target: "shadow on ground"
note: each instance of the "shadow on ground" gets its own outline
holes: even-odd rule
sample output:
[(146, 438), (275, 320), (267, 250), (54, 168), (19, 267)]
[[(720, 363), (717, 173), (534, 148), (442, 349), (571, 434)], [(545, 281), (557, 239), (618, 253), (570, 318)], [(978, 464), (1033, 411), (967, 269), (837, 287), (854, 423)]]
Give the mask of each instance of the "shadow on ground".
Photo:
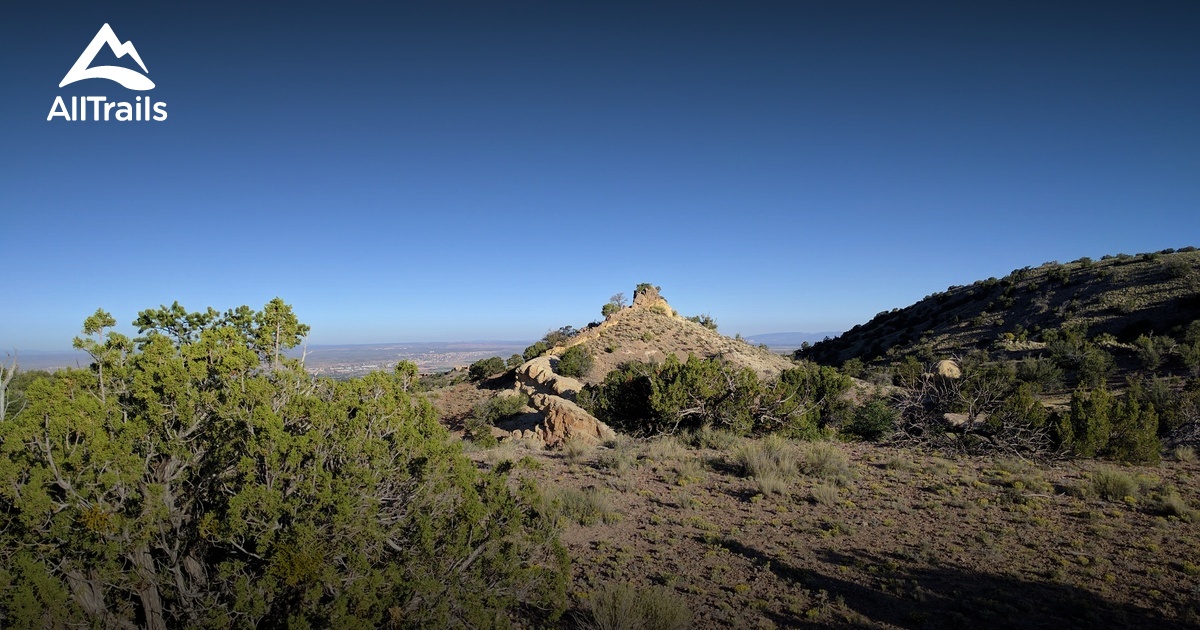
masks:
[[(845, 554), (827, 550), (818, 551), (819, 569), (798, 568), (757, 549), (726, 539), (720, 543), (729, 550), (766, 566), (779, 577), (815, 592), (826, 591), (829, 597), (872, 622), (907, 628), (1154, 628), (1158, 629), (1195, 628), (1200, 621), (1192, 610), (1188, 620), (1166, 618), (1160, 611), (1113, 602), (1094, 592), (1054, 582), (988, 573), (946, 563), (914, 567), (903, 558), (882, 556), (859, 552)], [(872, 575), (868, 586), (848, 580), (837, 567), (887, 567), (877, 575)], [(828, 621), (817, 624), (802, 617), (772, 614), (772, 621), (784, 627), (829, 626)]]

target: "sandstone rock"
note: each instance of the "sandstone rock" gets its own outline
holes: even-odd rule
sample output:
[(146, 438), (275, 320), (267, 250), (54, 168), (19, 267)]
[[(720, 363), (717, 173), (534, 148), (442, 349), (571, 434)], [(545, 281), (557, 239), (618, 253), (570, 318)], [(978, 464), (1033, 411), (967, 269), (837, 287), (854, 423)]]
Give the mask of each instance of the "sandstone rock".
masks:
[(938, 362), (935, 366), (935, 373), (941, 377), (956, 379), (961, 378), (962, 374), (961, 369), (955, 361), (949, 359), (945, 359)]
[(574, 403), (561, 397), (538, 394), (533, 401), (533, 405), (542, 413), (544, 420), (535, 430), (536, 435), (549, 447), (561, 446), (565, 441), (574, 439), (593, 444), (598, 444), (615, 437), (615, 432), (610, 428)]
[(665, 299), (661, 295), (656, 287), (650, 286), (635, 292), (633, 304), (634, 308), (642, 308), (655, 310), (667, 315), (672, 314), (672, 309)]
[(529, 395), (536, 393), (550, 393), (573, 400), (583, 388), (583, 383), (576, 379), (563, 376), (557, 374), (552, 370), (557, 361), (557, 357), (543, 356), (524, 363), (516, 372), (521, 391)]

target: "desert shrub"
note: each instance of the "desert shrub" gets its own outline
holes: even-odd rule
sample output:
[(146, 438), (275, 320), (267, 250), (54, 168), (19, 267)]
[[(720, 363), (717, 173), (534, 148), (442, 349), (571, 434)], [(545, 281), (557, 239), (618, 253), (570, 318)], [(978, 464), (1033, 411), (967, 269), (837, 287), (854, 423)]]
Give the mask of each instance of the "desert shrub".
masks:
[(1091, 473), (1090, 484), (1095, 493), (1103, 499), (1111, 501), (1122, 501), (1127, 497), (1137, 497), (1141, 487), (1135, 476), (1117, 469), (1105, 467), (1097, 469)]
[(691, 613), (685, 601), (667, 589), (656, 587), (640, 590), (626, 582), (614, 582), (593, 593), (588, 602), (589, 618), (582, 626), (589, 630), (683, 630), (691, 627)]
[(1172, 458), (1176, 461), (1184, 463), (1195, 463), (1197, 460), (1197, 454), (1194, 448), (1187, 446), (1178, 446), (1172, 450)]
[(544, 336), (543, 341), (551, 347), (560, 345), (578, 333), (579, 331), (573, 327), (568, 325), (549, 332)]
[(924, 365), (914, 357), (910, 355), (904, 357), (902, 361), (892, 366), (893, 384), (900, 387), (911, 388), (921, 381), (922, 374), (926, 372)]
[(602, 316), (606, 318), (617, 312), (621, 310), (621, 307), (618, 305), (610, 302), (603, 305), (601, 311)]
[(666, 467), (664, 477), (668, 482), (678, 486), (682, 486), (703, 481), (707, 474), (704, 463), (697, 457), (690, 456), (677, 459)]
[(1066, 285), (1070, 283), (1071, 272), (1070, 268), (1060, 264), (1053, 264), (1047, 271), (1046, 276), (1049, 281), (1058, 283), (1062, 285)]
[(846, 360), (842, 365), (842, 371), (844, 374), (853, 378), (862, 378), (865, 373), (865, 367), (863, 361), (856, 357)]
[(711, 330), (716, 331), (718, 328), (717, 321), (707, 314), (702, 314), (686, 318), (689, 319), (688, 320), (699, 324)]
[(1051, 436), (1051, 420), (1050, 415), (1040, 398), (1040, 387), (1033, 383), (1021, 383), (1003, 401), (995, 410), (988, 415), (985, 425), (990, 440), (994, 444), (1002, 446), (1004, 450), (1036, 452), (1051, 450), (1053, 443)]
[(481, 447), (490, 448), (497, 445), (497, 440), (490, 429), (501, 421), (521, 414), (530, 400), (524, 394), (514, 395), (503, 394), (478, 403), (475, 407), (470, 418), (466, 421), (465, 432), (466, 436)]
[(1086, 338), (1081, 328), (1065, 325), (1062, 329), (1044, 331), (1043, 335), (1052, 359), (1062, 368), (1076, 371), (1081, 385), (1088, 387), (1098, 387), (1104, 383), (1114, 367), (1113, 357)]
[(1090, 391), (1079, 389), (1074, 392), (1071, 399), (1069, 414), (1059, 430), (1060, 440), (1063, 446), (1071, 449), (1078, 455), (1085, 457), (1095, 457), (1105, 451), (1112, 434), (1112, 412), (1116, 402), (1113, 397), (1104, 387)]
[(522, 357), (525, 361), (529, 361), (542, 355), (552, 347), (550, 344), (543, 340), (544, 341), (539, 341), (527, 347), (523, 352)]
[[(83, 345), (95, 360), (96, 369), (68, 369), (29, 385), (26, 408), (0, 424), (0, 529), (4, 538), (0, 622), (3, 627), (380, 627), (495, 627), (518, 615), (536, 614), (530, 625), (549, 626), (565, 607), (568, 559), (558, 539), (558, 526), (533, 480), (515, 480), (499, 469), (484, 473), (453, 444), (429, 402), (411, 393), (411, 370), (381, 371), (344, 381), (315, 378), (280, 352), (303, 330), (282, 300), (274, 300), (258, 313), (245, 306), (220, 317), (215, 311), (188, 313), (176, 304), (139, 315), (140, 341), (107, 330), (111, 316), (95, 317)], [(59, 473), (72, 480), (69, 494), (54, 479)]]
[(1153, 405), (1143, 404), (1135, 394), (1126, 394), (1114, 408), (1112, 436), (1105, 455), (1121, 461), (1141, 463), (1158, 463), (1161, 458), (1161, 443), (1158, 436), (1158, 417)]
[(510, 369), (518, 367), (524, 363), (525, 359), (521, 354), (512, 354), (506, 362), (506, 366)]
[(587, 352), (583, 345), (575, 345), (566, 350), (559, 359), (555, 367), (555, 371), (559, 374), (564, 376), (580, 378), (585, 376), (592, 368), (594, 361), (593, 357)]
[(523, 394), (502, 394), (491, 398), (476, 405), (473, 416), (493, 425), (501, 421), (521, 414), (529, 402), (529, 398)]
[(840, 429), (843, 433), (858, 439), (868, 441), (878, 441), (891, 435), (899, 418), (899, 411), (889, 404), (887, 400), (875, 398), (853, 411), (852, 420)]
[(775, 380), (764, 382), (749, 368), (738, 368), (718, 358), (700, 359), (690, 355), (685, 363), (669, 354), (663, 364), (634, 362), (623, 364), (608, 374), (600, 385), (586, 387), (579, 397), (581, 406), (618, 429), (635, 434), (675, 433), (695, 429), (705, 425), (742, 435), (781, 432), (793, 437), (812, 438), (820, 435), (820, 428), (846, 413), (849, 406), (842, 395), (850, 386), (850, 380), (833, 369), (809, 363), (785, 371)]
[(499, 444), (498, 440), (491, 430), (493, 425), (477, 416), (472, 416), (466, 420), (464, 428), (464, 436), (480, 447), (485, 448), (492, 448)]
[(1135, 352), (1143, 367), (1150, 371), (1156, 371), (1161, 367), (1164, 360), (1172, 351), (1175, 345), (1173, 340), (1164, 336), (1142, 335), (1134, 340)]
[(506, 363), (502, 358), (497, 356), (479, 360), (471, 364), (468, 371), (470, 379), (477, 381), (502, 372), (506, 369)]
[(686, 447), (673, 435), (660, 435), (644, 443), (641, 454), (647, 459), (658, 464), (668, 464), (687, 456)]
[(1024, 382), (1037, 384), (1043, 391), (1052, 392), (1061, 388), (1063, 380), (1063, 370), (1052, 359), (1038, 356), (1024, 359), (1016, 363), (1016, 378)]
[(1188, 522), (1200, 521), (1200, 512), (1194, 509), (1183, 499), (1175, 488), (1165, 488), (1155, 496), (1153, 504), (1156, 511), (1165, 516), (1172, 516)]
[(888, 459), (884, 464), (886, 469), (891, 470), (897, 470), (909, 472), (915, 471), (919, 468), (916, 463), (906, 456), (897, 455)]
[(1192, 264), (1184, 257), (1175, 256), (1165, 261), (1163, 264), (1164, 269), (1168, 276), (1172, 278), (1185, 278), (1190, 276), (1194, 270)]

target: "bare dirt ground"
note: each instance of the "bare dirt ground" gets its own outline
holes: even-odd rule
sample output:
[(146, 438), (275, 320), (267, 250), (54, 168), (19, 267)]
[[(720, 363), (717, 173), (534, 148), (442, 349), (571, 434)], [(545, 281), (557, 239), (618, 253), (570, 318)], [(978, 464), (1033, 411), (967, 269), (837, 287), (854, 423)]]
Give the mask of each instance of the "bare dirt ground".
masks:
[(1171, 461), (1156, 467), (1115, 468), (1136, 483), (1128, 495), (1105, 500), (1096, 494), (1094, 476), (1113, 465), (1092, 461), (1032, 465), (1020, 460), (958, 457), (862, 444), (830, 444), (845, 457), (840, 470), (811, 464), (784, 481), (741, 476), (736, 451), (748, 442), (727, 437), (717, 448), (687, 448), (675, 439), (623, 440), (615, 447), (542, 452), (511, 444), (470, 454), (484, 468), (508, 459), (518, 462), (515, 476), (531, 476), (564, 506), (564, 539), (574, 563), (570, 594), (577, 609), (564, 618), (562, 627), (574, 627), (585, 617), (589, 598), (603, 585), (616, 582), (664, 587), (686, 602), (696, 628), (847, 627), (918, 628), (1001, 627), (1173, 628), (1200, 627), (1200, 527), (1193, 513), (1163, 511), (1161, 498), (1175, 492), (1187, 510), (1200, 506), (1200, 464)]

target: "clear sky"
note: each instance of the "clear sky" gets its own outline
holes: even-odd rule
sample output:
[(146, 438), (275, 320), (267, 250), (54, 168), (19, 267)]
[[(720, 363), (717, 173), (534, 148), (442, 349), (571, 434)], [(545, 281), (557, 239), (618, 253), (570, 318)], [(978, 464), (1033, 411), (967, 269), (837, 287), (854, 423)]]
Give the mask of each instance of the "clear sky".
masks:
[[(101, 306), (126, 324), (142, 309), (177, 300), (190, 309), (260, 306), (281, 295), (312, 328), (311, 343), (539, 338), (549, 328), (595, 320), (609, 295), (651, 281), (682, 314), (710, 313), (726, 333), (841, 330), (941, 289), (1048, 261), (1200, 244), (1200, 3), (1194, 2), (793, 2), (54, 2), (0, 7), (0, 247), (0, 349), (65, 350), (86, 316)], [(104, 22), (136, 48), (157, 87), (143, 94), (101, 78), (57, 86)], [(142, 94), (168, 104), (165, 122), (46, 122), (55, 96), (96, 95), (127, 102)], [(94, 64), (135, 65), (105, 49)]]

